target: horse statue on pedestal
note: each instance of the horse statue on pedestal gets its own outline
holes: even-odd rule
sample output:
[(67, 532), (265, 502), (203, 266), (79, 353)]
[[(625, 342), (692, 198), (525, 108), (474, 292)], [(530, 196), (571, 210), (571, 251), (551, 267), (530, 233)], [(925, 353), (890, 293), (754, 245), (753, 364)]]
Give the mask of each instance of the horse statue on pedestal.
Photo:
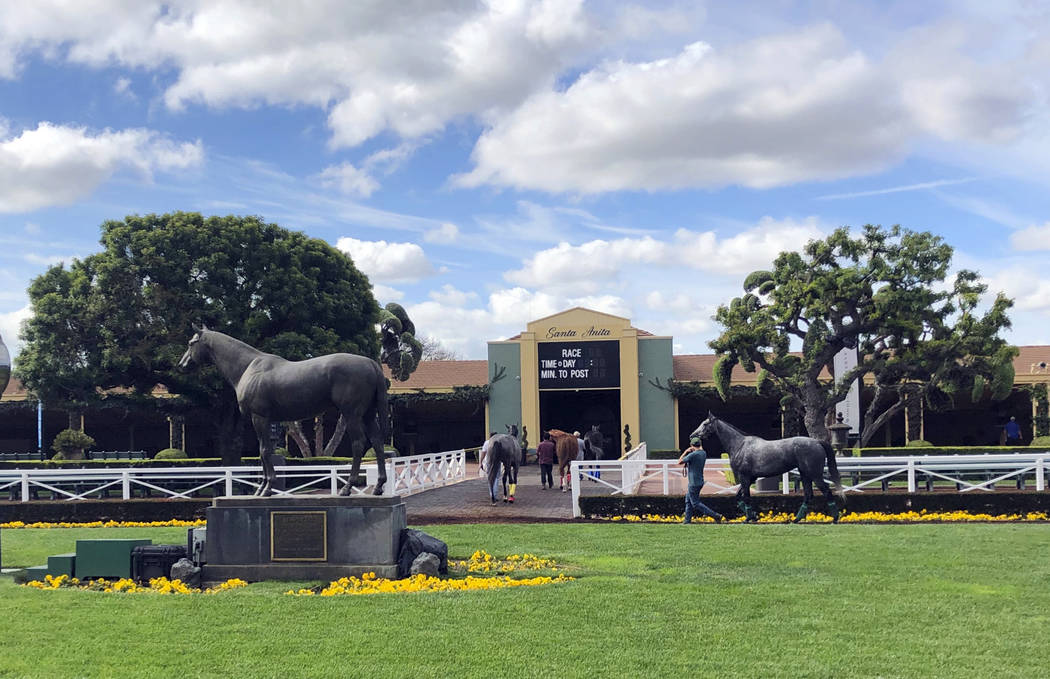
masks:
[(250, 417), (258, 440), (264, 480), (254, 495), (269, 496), (276, 478), (272, 457), (274, 447), (270, 435), (270, 422), (295, 421), (313, 417), (334, 406), (343, 417), (352, 441), (353, 460), (349, 480), (338, 494), (348, 496), (359, 481), (360, 463), (368, 443), (376, 452), (379, 475), (374, 494), (381, 496), (386, 479), (384, 444), (387, 435), (388, 411), (386, 379), (378, 363), (366, 357), (343, 353), (331, 354), (301, 361), (289, 361), (276, 355), (265, 353), (225, 334), (194, 325), (194, 333), (178, 365), (183, 371), (194, 363), (212, 362), (234, 388), (241, 413)]
[(833, 498), (831, 490), (823, 477), (825, 461), (837, 493), (844, 498), (834, 452), (827, 442), (801, 436), (771, 441), (747, 434), (710, 413), (708, 417), (690, 434), (690, 438), (700, 437), (706, 451), (716, 438), (720, 448), (729, 454), (730, 466), (739, 484), (737, 495), (738, 505), (748, 521), (757, 521), (757, 516), (750, 502), (750, 486), (757, 478), (781, 475), (789, 470), (797, 468), (801, 477), (804, 491), (804, 500), (794, 519), (797, 524), (809, 513), (809, 504), (813, 498), (812, 486), (815, 482), (824, 495), (834, 522), (838, 521), (840, 512)]
[(491, 438), (487, 459), (488, 469), (488, 483), (492, 505), (497, 503), (496, 495), (499, 487), (499, 482), (502, 478), (503, 496), (503, 502), (514, 503), (521, 452), (518, 429), (516, 425), (506, 425), (507, 434), (497, 434)]

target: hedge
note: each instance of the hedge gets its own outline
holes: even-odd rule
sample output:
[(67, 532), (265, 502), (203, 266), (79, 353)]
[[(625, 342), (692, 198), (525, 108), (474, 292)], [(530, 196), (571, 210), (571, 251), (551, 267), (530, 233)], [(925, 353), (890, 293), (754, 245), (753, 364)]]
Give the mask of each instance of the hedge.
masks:
[(65, 501), (0, 502), (0, 522), (22, 521), (26, 523), (41, 522), (55, 522), (130, 521), (165, 521), (173, 519), (189, 520), (205, 518), (205, 509), (213, 504), (211, 499), (171, 499), (96, 500)]
[[(7, 469), (103, 469), (107, 468), (204, 467), (219, 467), (224, 466), (219, 458), (190, 458), (186, 459), (156, 460), (77, 460), (63, 461), (51, 460), (41, 461), (37, 460), (5, 461), (0, 462), (0, 470)], [(313, 458), (286, 458), (284, 465), (289, 466), (320, 465), (346, 465), (352, 462), (352, 458), (340, 457), (315, 457)], [(243, 457), (240, 466), (259, 466), (261, 460), (257, 457)], [(363, 458), (363, 462), (375, 462), (374, 454)]]
[[(1050, 493), (1031, 491), (1004, 491), (973, 493), (949, 492), (846, 494), (845, 509), (857, 513), (865, 512), (900, 513), (925, 510), (932, 512), (962, 511), (995, 515), (1050, 511)], [(638, 496), (584, 496), (579, 499), (582, 515), (587, 518), (650, 514), (665, 515), (682, 515), (684, 500), (683, 496)], [(752, 496), (753, 507), (760, 512), (772, 511), (795, 514), (804, 498), (801, 494), (769, 494)], [(735, 496), (705, 496), (702, 501), (716, 511), (731, 518), (741, 516)], [(819, 494), (810, 505), (811, 511), (823, 512), (826, 506)], [(836, 502), (842, 507), (842, 500), (836, 496)]]

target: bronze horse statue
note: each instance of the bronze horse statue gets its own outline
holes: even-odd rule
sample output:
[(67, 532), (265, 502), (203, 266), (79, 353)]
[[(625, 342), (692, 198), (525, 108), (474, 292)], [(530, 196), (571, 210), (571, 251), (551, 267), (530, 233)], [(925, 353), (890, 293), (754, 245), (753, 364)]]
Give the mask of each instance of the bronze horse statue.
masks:
[(690, 435), (690, 439), (700, 438), (709, 454), (721, 449), (729, 454), (730, 466), (740, 486), (737, 493), (738, 505), (749, 523), (758, 520), (750, 501), (750, 486), (759, 477), (777, 476), (797, 468), (803, 484), (804, 499), (794, 519), (796, 523), (802, 521), (808, 513), (813, 497), (812, 485), (816, 484), (824, 495), (828, 509), (834, 522), (838, 521), (840, 512), (833, 498), (831, 489), (823, 477), (825, 463), (837, 494), (844, 497), (834, 452), (827, 442), (808, 437), (798, 436), (772, 441), (748, 434), (709, 413), (707, 417)]
[(339, 495), (349, 495), (358, 480), (361, 458), (370, 445), (376, 452), (379, 475), (374, 494), (381, 496), (386, 479), (384, 444), (387, 435), (388, 411), (386, 379), (378, 363), (366, 357), (344, 353), (331, 354), (301, 361), (289, 361), (276, 355), (265, 353), (225, 334), (194, 325), (194, 333), (178, 365), (183, 371), (194, 363), (212, 362), (234, 389), (241, 413), (250, 417), (258, 440), (264, 480), (254, 495), (269, 496), (276, 478), (272, 457), (274, 447), (270, 437), (270, 422), (298, 421), (317, 415), (334, 406), (344, 418), (352, 442), (353, 460), (349, 480), (340, 491)]

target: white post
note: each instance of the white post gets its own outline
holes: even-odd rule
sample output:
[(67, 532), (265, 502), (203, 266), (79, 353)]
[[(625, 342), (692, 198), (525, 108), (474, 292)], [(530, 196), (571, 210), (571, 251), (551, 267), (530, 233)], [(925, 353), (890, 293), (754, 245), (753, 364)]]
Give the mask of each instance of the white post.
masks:
[(28, 472), (23, 472), (21, 475), (21, 502), (27, 502), (30, 500)]
[(129, 500), (131, 497), (130, 478), (130, 472), (126, 470), (122, 472), (122, 498), (125, 500)]
[(1042, 491), (1045, 489), (1044, 468), (1044, 457), (1039, 457), (1036, 461), (1035, 465), (1036, 481), (1036, 491)]
[(232, 470), (226, 468), (225, 473), (225, 495), (228, 497), (233, 495), (233, 481)]
[(572, 461), (570, 464), (571, 479), (576, 480), (571, 486), (573, 517), (578, 519), (581, 515), (581, 511), (579, 505), (580, 489), (581, 484), (576, 479), (581, 468), (577, 461)]
[(789, 472), (785, 472), (782, 476), (782, 493), (786, 495), (790, 494), (791, 490), (790, 483), (790, 476)]
[(670, 465), (666, 464), (662, 464), (663, 478), (663, 495), (669, 495), (669, 487), (670, 469)]
[(907, 465), (908, 493), (916, 493), (916, 484), (915, 463), (914, 459), (909, 459)]
[(338, 479), (335, 467), (331, 467), (329, 471), (330, 485), (330, 491), (333, 496), (338, 495)]

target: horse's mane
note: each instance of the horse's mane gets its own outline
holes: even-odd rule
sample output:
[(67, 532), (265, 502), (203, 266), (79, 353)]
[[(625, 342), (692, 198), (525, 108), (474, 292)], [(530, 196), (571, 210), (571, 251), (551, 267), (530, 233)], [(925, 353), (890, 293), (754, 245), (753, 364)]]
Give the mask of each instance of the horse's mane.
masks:
[(746, 432), (745, 432), (729, 422), (716, 417), (713, 417), (714, 421), (726, 427), (730, 430), (736, 433), (741, 436), (751, 436)]

